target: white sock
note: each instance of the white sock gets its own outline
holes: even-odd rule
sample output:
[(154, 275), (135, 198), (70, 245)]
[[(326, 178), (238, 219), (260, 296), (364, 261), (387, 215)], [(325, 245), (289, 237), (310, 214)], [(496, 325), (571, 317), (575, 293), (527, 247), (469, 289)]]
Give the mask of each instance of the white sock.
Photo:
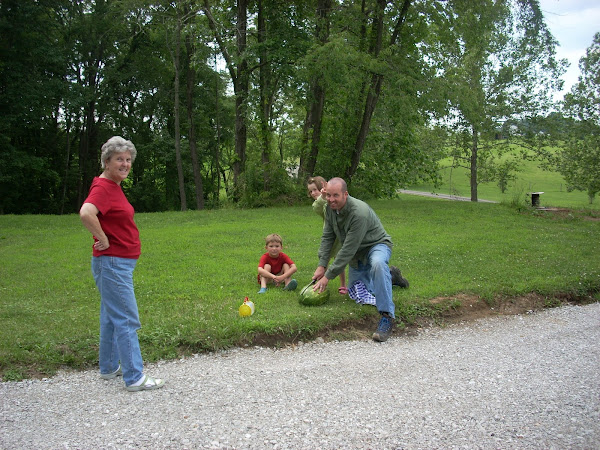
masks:
[(129, 386), (141, 386), (144, 381), (146, 377), (143, 373), (142, 376), (137, 382), (136, 382)]

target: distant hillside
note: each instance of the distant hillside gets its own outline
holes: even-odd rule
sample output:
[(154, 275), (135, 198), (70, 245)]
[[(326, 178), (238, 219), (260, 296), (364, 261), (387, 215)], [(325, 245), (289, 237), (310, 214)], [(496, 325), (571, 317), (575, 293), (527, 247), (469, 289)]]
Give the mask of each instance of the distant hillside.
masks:
[[(540, 168), (538, 162), (525, 160), (520, 163), (519, 172), (515, 172), (516, 180), (509, 183), (507, 191), (503, 194), (495, 182), (483, 183), (478, 186), (478, 199), (483, 199), (509, 203), (517, 200), (521, 203), (529, 203), (530, 199), (527, 194), (533, 192), (544, 192), (540, 197), (540, 206), (572, 208), (576, 209), (585, 208), (600, 209), (600, 199), (596, 199), (590, 206), (586, 192), (577, 191), (567, 192), (565, 181), (559, 173), (547, 171)], [(459, 196), (470, 197), (469, 173), (467, 169), (461, 168), (450, 169), (451, 158), (442, 161), (441, 166), (444, 167), (441, 171), (443, 183), (439, 188), (435, 188), (430, 184), (422, 184), (406, 186), (406, 189), (425, 191)]]

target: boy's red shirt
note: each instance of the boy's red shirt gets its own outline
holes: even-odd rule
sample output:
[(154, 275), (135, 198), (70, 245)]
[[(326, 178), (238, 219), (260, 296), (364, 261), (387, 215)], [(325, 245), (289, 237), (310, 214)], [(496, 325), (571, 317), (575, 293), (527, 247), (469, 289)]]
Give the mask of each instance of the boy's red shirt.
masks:
[(285, 263), (289, 265), (295, 264), (289, 257), (289, 256), (282, 252), (280, 252), (278, 258), (272, 258), (267, 251), (267, 253), (263, 254), (259, 262), (259, 267), (264, 268), (265, 264), (271, 265), (271, 273), (275, 274), (279, 274), (282, 270)]

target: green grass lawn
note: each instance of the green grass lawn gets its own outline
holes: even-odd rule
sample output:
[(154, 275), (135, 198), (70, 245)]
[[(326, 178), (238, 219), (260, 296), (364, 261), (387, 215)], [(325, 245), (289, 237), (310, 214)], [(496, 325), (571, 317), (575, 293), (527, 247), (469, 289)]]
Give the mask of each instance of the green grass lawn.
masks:
[[(545, 192), (540, 197), (542, 207), (555, 207), (600, 210), (600, 200), (596, 199), (591, 205), (586, 192), (578, 191), (567, 192), (566, 184), (562, 176), (556, 172), (545, 171), (539, 168), (539, 163), (535, 161), (524, 160), (520, 162), (520, 171), (514, 173), (518, 179), (510, 183), (506, 192), (502, 193), (497, 183), (481, 183), (478, 187), (478, 198), (513, 204), (517, 203), (524, 204), (531, 204), (531, 200), (526, 195), (531, 192)], [(442, 185), (436, 188), (431, 184), (419, 184), (406, 187), (407, 189), (470, 197), (470, 182), (468, 169), (462, 168), (450, 168), (451, 159), (447, 159), (440, 162), (443, 168), (440, 172), (442, 179)]]
[[(322, 220), (312, 212), (308, 199), (305, 206), (249, 210), (227, 209), (222, 210), (136, 214), (142, 241), (142, 256), (133, 275), (142, 324), (139, 335), (145, 360), (171, 359), (186, 354), (252, 344), (268, 336), (304, 339), (347, 321), (359, 321), (377, 316), (375, 307), (359, 306), (337, 294), (338, 280), (331, 282), (332, 298), (323, 306), (310, 308), (299, 305), (296, 293), (273, 288), (265, 295), (257, 295), (256, 271), (259, 258), (264, 251), (264, 236), (275, 231), (284, 237), (284, 249), (300, 268), (296, 275), (300, 288), (309, 282), (316, 267)], [(370, 202), (395, 242), (391, 263), (398, 266), (412, 285), (406, 290), (394, 288), (397, 317), (409, 325), (422, 316), (434, 316), (438, 311), (428, 300), (463, 293), (480, 296), (492, 303), (497, 296), (515, 296), (535, 292), (551, 297), (559, 293), (576, 294), (597, 293), (600, 286), (600, 222), (572, 216), (560, 217), (531, 210), (523, 211), (505, 205), (448, 201), (403, 195), (400, 199)], [(76, 216), (39, 216), (0, 216), (0, 376), (9, 381), (38, 374), (51, 375), (60, 367), (81, 368), (92, 367), (97, 361), (99, 298), (90, 270), (92, 238)], [(254, 316), (239, 318), (238, 309), (247, 295), (257, 305)]]

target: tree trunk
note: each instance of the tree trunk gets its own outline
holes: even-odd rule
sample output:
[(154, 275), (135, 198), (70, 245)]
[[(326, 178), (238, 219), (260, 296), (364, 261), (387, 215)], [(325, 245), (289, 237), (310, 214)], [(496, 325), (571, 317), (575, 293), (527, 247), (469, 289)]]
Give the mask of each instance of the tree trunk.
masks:
[[(367, 95), (360, 128), (351, 157), (350, 165), (345, 173), (346, 181), (350, 183), (358, 167), (366, 141), (369, 132), (371, 120), (379, 98), (384, 77), (382, 74), (372, 73), (370, 85)], [(382, 48), (382, 44), (385, 8), (387, 4), (387, 0), (377, 0), (377, 12), (376, 19), (373, 23), (373, 29), (375, 37), (375, 41), (369, 44), (369, 50), (376, 59), (379, 55)], [(410, 5), (410, 0), (404, 0), (401, 12), (390, 41), (390, 46), (395, 45)]]
[(269, 126), (271, 105), (270, 96), (270, 73), (269, 58), (266, 46), (267, 34), (265, 15), (263, 0), (258, 0), (258, 41), (260, 50), (259, 57), (259, 86), (260, 108), (259, 112), (260, 128), (261, 161), (263, 166), (263, 187), (264, 191), (268, 191), (270, 187), (270, 133)]
[(68, 175), (70, 164), (71, 140), (70, 134), (71, 124), (71, 119), (70, 110), (65, 111), (66, 120), (65, 123), (66, 152), (65, 165), (65, 172), (63, 182), (63, 186), (61, 198), (60, 216), (64, 213), (64, 209), (65, 205), (67, 189), (68, 179)]
[(314, 173), (318, 156), (321, 134), (322, 123), (325, 100), (325, 91), (318, 79), (317, 79), (313, 88), (314, 101), (312, 105), (312, 109), (311, 114), (313, 118), (312, 129), (312, 136), (309, 155), (306, 168), (306, 173), (314, 176)]
[[(298, 178), (303, 181), (307, 178), (305, 177), (314, 175), (319, 149), (324, 105), (326, 95), (319, 76), (315, 76), (311, 81), (311, 87), (309, 91), (309, 99), (303, 132), (302, 144), (305, 150), (301, 153)], [(331, 8), (332, 0), (319, 0), (317, 8), (317, 21), (315, 29), (315, 36), (320, 45), (324, 45), (329, 40), (329, 12)], [(310, 151), (308, 150), (309, 144), (309, 136), (312, 128), (312, 137), (310, 140)]]
[(187, 54), (186, 61), (186, 77), (187, 81), (186, 98), (187, 115), (188, 121), (190, 151), (194, 177), (195, 185), (196, 209), (200, 210), (204, 209), (204, 205), (203, 182), (197, 152), (194, 117), (194, 99), (195, 72), (190, 63), (193, 53), (193, 46), (191, 40), (191, 36), (188, 34), (185, 39), (186, 49)]
[(208, 0), (204, 0), (203, 9), (208, 20), (209, 25), (219, 46), (222, 55), (226, 62), (234, 88), (234, 93), (236, 97), (235, 116), (235, 159), (233, 163), (234, 190), (233, 195), (234, 201), (238, 201), (240, 193), (240, 178), (245, 169), (247, 136), (246, 117), (247, 100), (249, 88), (249, 69), (245, 53), (247, 41), (247, 14), (248, 0), (237, 0), (237, 17), (236, 38), (237, 48), (236, 53), (238, 62), (236, 67), (232, 58), (219, 31), (219, 26), (212, 14)]
[[(214, 147), (214, 169), (213, 182), (216, 186), (213, 197), (214, 205), (218, 205), (220, 196), (221, 181), (220, 174), (220, 144), (221, 140), (220, 119), (219, 87), (219, 82), (220, 78), (217, 74), (215, 78), (215, 115), (216, 141)], [(215, 51), (215, 69), (217, 65), (217, 55)], [(226, 181), (224, 178), (226, 192), (228, 195)]]
[(181, 211), (187, 211), (187, 206), (183, 168), (181, 153), (180, 117), (180, 101), (179, 97), (180, 85), (180, 61), (181, 29), (181, 19), (178, 15), (177, 19), (176, 30), (176, 37), (174, 45), (174, 58), (173, 62), (175, 71), (174, 88), (174, 123), (176, 164), (178, 176), (178, 181)]
[(78, 205), (81, 205), (86, 197), (93, 178), (97, 173), (100, 152), (97, 143), (98, 136), (96, 118), (97, 87), (98, 81), (98, 73), (103, 54), (103, 46), (100, 45), (93, 60), (87, 62), (87, 72), (85, 89), (92, 94), (92, 98), (87, 104), (83, 115), (84, 119), (84, 125), (81, 134), (79, 152), (79, 163), (80, 173), (78, 191)]
[(472, 134), (473, 141), (472, 142), (472, 146), (470, 158), (470, 179), (471, 201), (476, 203), (478, 200), (478, 183), (477, 179), (478, 165), (478, 131), (474, 126)]
[(98, 168), (98, 159), (99, 154), (97, 142), (97, 134), (95, 118), (95, 110), (96, 102), (93, 100), (88, 103), (85, 114), (85, 123), (80, 142), (80, 149), (79, 153), (80, 163), (80, 180), (78, 192), (78, 205), (81, 205), (87, 194), (93, 178), (97, 174)]
[[(374, 73), (371, 76), (370, 86), (368, 90), (360, 128), (351, 157), (350, 165), (346, 171), (345, 177), (347, 182), (350, 183), (352, 178), (358, 167), (369, 130), (370, 124), (381, 90), (383, 75)], [(376, 19), (373, 23), (373, 30), (376, 37), (374, 42), (368, 47), (374, 56), (378, 57), (382, 47), (382, 42), (385, 8), (387, 4), (387, 0), (377, 0), (377, 8)]]
[(298, 175), (298, 179), (303, 182), (307, 177), (307, 175), (312, 175), (312, 173), (308, 171), (307, 167), (307, 162), (309, 157), (308, 146), (308, 137), (312, 122), (311, 111), (310, 105), (307, 109), (303, 127), (301, 143), (301, 149), (300, 153)]
[(345, 174), (347, 183), (350, 183), (353, 176), (356, 172), (363, 152), (370, 126), (371, 120), (377, 104), (381, 90), (383, 75), (373, 74), (372, 76), (370, 88), (368, 92), (361, 124), (353, 152), (352, 153), (350, 165)]
[(233, 164), (234, 180), (234, 199), (239, 201), (241, 176), (245, 169), (247, 134), (246, 118), (247, 100), (249, 88), (249, 72), (248, 63), (245, 54), (247, 43), (247, 0), (238, 0), (237, 5), (237, 56), (239, 60), (236, 79), (234, 85), (236, 98), (235, 137), (235, 145), (236, 159)]

